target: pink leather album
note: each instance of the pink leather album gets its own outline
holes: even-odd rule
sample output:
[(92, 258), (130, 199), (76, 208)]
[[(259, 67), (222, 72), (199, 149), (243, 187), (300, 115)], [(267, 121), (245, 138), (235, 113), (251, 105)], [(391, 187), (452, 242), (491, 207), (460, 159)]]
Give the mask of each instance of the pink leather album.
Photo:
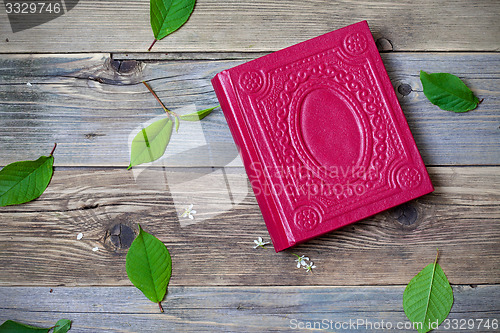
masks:
[(367, 22), (363, 21), (295, 45), (221, 72), (213, 78), (212, 83), (240, 154), (276, 251), (280, 251), (297, 244), (365, 218), (433, 191), (432, 185), (369, 29)]

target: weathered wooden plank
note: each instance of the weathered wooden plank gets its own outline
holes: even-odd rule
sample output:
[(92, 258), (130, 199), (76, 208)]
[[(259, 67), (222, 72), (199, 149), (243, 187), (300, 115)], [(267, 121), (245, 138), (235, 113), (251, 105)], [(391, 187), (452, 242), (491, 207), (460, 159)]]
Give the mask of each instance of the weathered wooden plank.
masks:
[[(193, 14), (184, 27), (156, 45), (153, 50), (157, 52), (198, 51), (269, 51), (276, 50), (359, 21), (364, 19), (368, 20), (375, 39), (382, 37), (390, 40), (395, 50), (415, 51), (457, 50), (498, 51), (500, 47), (498, 36), (500, 29), (498, 18), (500, 7), (498, 1), (435, 1), (431, 0), (390, 2), (349, 0), (340, 2), (291, 0), (279, 2), (268, 0), (247, 1), (235, 0), (221, 2), (216, 0), (198, 0)], [(145, 52), (153, 39), (149, 21), (149, 7), (147, 2), (137, 0), (131, 1), (120, 0), (104, 1), (81, 0), (70, 12), (52, 21), (28, 30), (12, 33), (5, 11), (0, 11), (0, 48), (2, 52), (16, 53), (31, 52)]]
[[(77, 288), (53, 287), (51, 293), (48, 287), (23, 288), (5, 287), (0, 289), (0, 297), (3, 301), (0, 307), (0, 322), (9, 319), (49, 327), (61, 318), (73, 319), (72, 332), (157, 332), (161, 331), (188, 332), (256, 332), (271, 331), (288, 332), (307, 327), (313, 327), (329, 332), (378, 332), (389, 327), (398, 332), (414, 332), (402, 309), (403, 286), (370, 287), (289, 287), (170, 287), (164, 303), (165, 313), (159, 313), (157, 305), (149, 301), (135, 287), (81, 287)], [(491, 322), (498, 321), (500, 314), (498, 299), (500, 295), (500, 285), (473, 286), (453, 286), (455, 302), (448, 318), (439, 328), (444, 330), (456, 320), (469, 332), (492, 332)], [(488, 318), (490, 327), (483, 326)], [(447, 331), (454, 331), (449, 326)], [(482, 318), (482, 326), (478, 326)]]
[[(23, 159), (29, 159), (50, 151), (54, 142), (60, 143), (56, 155), (56, 166), (127, 166), (129, 162), (128, 142), (144, 123), (163, 113), (155, 100), (140, 82), (147, 79), (168, 107), (181, 112), (218, 104), (209, 81), (217, 72), (244, 62), (243, 60), (205, 61), (162, 61), (158, 62), (112, 61), (104, 54), (78, 54), (74, 55), (2, 55), (0, 62), (0, 165)], [(444, 54), (401, 53), (382, 55), (396, 90), (406, 94), (397, 93), (425, 162), (429, 165), (500, 165), (500, 132), (498, 128), (500, 120), (500, 77), (499, 73), (500, 53), (458, 53)], [(237, 152), (221, 110), (216, 111), (200, 123), (182, 123), (179, 134), (174, 134), (162, 164), (169, 166), (224, 166), (236, 158)], [(461, 77), (484, 101), (477, 110), (463, 114), (442, 111), (427, 100), (423, 94), (418, 76), (420, 68), (432, 72), (451, 72)]]
[[(364, 285), (405, 284), (423, 267), (434, 259), (437, 246), (440, 250), (440, 263), (453, 284), (499, 283), (500, 259), (500, 180), (500, 167), (431, 167), (430, 174), (436, 189), (434, 193), (326, 235), (276, 255), (272, 249), (253, 249), (253, 240), (260, 236), (269, 240), (264, 223), (244, 172), (241, 168), (170, 169), (148, 168), (135, 177), (133, 172), (122, 169), (103, 169), (91, 170), (87, 168), (56, 169), (52, 182), (41, 198), (25, 205), (0, 208), (0, 280), (0, 284), (6, 286), (43, 286), (128, 285), (125, 269), (125, 255), (138, 223), (161, 239), (170, 249), (174, 264), (173, 285)], [(318, 266), (313, 275), (296, 268), (292, 253), (305, 254)], [(194, 220), (178, 217), (191, 202), (197, 212)], [(79, 231), (85, 234), (81, 241), (75, 240)], [(91, 250), (94, 246), (100, 247), (96, 253)]]

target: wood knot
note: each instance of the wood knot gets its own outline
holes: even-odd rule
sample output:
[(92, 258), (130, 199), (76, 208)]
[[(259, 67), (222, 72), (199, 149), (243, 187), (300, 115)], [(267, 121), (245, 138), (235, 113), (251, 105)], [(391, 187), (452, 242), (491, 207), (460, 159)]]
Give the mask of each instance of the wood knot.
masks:
[(134, 72), (137, 71), (140, 66), (139, 62), (135, 60), (111, 60), (110, 64), (111, 64), (112, 69), (119, 74), (129, 74)]
[(92, 140), (97, 138), (98, 137), (104, 136), (107, 134), (95, 133), (86, 133), (88, 134), (84, 134), (85, 138), (88, 140)]
[(124, 249), (128, 249), (131, 245), (136, 235), (133, 229), (129, 226), (125, 224), (119, 223), (114, 225), (108, 230), (107, 235), (112, 246), (115, 250)]
[(412, 88), (409, 84), (403, 83), (399, 85), (397, 89), (399, 93), (403, 96), (407, 96), (408, 95), (412, 92)]
[(410, 203), (405, 203), (403, 204), (398, 206), (393, 209), (391, 214), (396, 220), (398, 222), (403, 226), (410, 226), (414, 225), (418, 218), (418, 211), (414, 204)]
[(384, 38), (378, 38), (376, 41), (376, 45), (379, 52), (388, 52), (393, 51), (393, 46), (392, 42), (388, 39)]
[(95, 209), (99, 207), (99, 204), (97, 203), (92, 204), (88, 204), (84, 203), (85, 204), (81, 204), (78, 208), (80, 210), (90, 210)]

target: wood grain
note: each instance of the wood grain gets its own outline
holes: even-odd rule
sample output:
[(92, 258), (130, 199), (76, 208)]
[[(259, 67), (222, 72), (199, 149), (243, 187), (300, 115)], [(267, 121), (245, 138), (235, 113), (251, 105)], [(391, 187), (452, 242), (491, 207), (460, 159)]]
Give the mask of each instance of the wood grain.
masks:
[[(179, 30), (156, 44), (152, 52), (145, 52), (152, 41), (147, 0), (80, 0), (76, 7), (63, 16), (32, 29), (13, 34), (3, 7), (0, 11), (0, 166), (48, 154), (57, 141), (55, 177), (41, 198), (24, 205), (0, 207), (0, 323), (8, 319), (49, 327), (62, 317), (73, 320), (72, 332), (290, 332), (292, 320), (309, 325), (327, 320), (339, 323), (362, 319), (372, 322), (408, 322), (402, 309), (402, 290), (414, 275), (434, 259), (437, 246), (440, 251), (440, 263), (453, 285), (455, 301), (448, 320), (500, 319), (500, 102), (500, 2), (487, 0), (359, 1), (198, 0), (192, 18)], [(129, 142), (139, 129), (164, 113), (140, 81), (147, 80), (169, 108), (183, 114), (218, 104), (209, 80), (218, 72), (266, 54), (364, 19), (368, 21), (384, 62), (422, 156), (429, 170), (436, 192), (277, 254), (271, 249), (253, 249), (253, 240), (260, 236), (270, 239), (220, 108), (200, 123), (181, 123), (180, 134), (175, 134), (164, 158), (149, 168), (123, 169), (129, 162)], [(158, 237), (169, 247), (173, 260), (173, 275), (162, 313), (129, 282), (125, 270), (125, 256), (139, 224)], [(429, 103), (423, 94), (418, 74), (421, 69), (430, 72), (448, 72), (460, 76), (483, 102), (475, 111), (461, 114), (442, 111)], [(293, 253), (308, 255), (317, 266), (312, 274), (296, 268)], [(192, 202), (197, 212), (193, 221), (178, 216)], [(326, 330), (376, 332), (382, 330), (365, 326), (360, 329)], [(468, 331), (493, 332), (485, 326)]]
[[(120, 248), (119, 241), (112, 241), (111, 234), (117, 224), (125, 226), (122, 231), (137, 229), (137, 223), (163, 241), (169, 247), (173, 260), (172, 285), (380, 285), (405, 284), (428, 263), (434, 260), (437, 247), (440, 251), (440, 263), (453, 284), (491, 284), (500, 282), (500, 256), (500, 211), (500, 167), (433, 167), (428, 170), (436, 189), (434, 193), (308, 242), (293, 249), (276, 254), (272, 249), (253, 249), (253, 240), (260, 236), (270, 240), (243, 168), (207, 169), (147, 168), (138, 175), (124, 169), (56, 168), (52, 182), (41, 198), (25, 205), (4, 207), (0, 210), (0, 284), (4, 286), (116, 286), (129, 284), (125, 271), (126, 248)], [(318, 267), (313, 275), (296, 268), (293, 253), (308, 255)], [(194, 221), (178, 217), (191, 202), (197, 211)], [(76, 240), (76, 234), (84, 233), (82, 240)]]
[[(57, 166), (127, 166), (129, 162), (129, 142), (145, 123), (163, 114), (163, 110), (140, 82), (146, 79), (168, 107), (182, 113), (219, 104), (209, 81), (218, 72), (250, 59), (228, 60), (119, 61), (103, 54), (76, 54), (72, 55), (2, 55), (0, 62), (0, 166), (17, 160), (32, 159), (42, 154), (48, 154), (55, 141), (59, 144), (55, 157)], [(424, 161), (429, 165), (500, 165), (500, 97), (499, 53), (389, 53), (382, 56)], [(199, 166), (225, 166), (237, 157), (237, 152), (222, 112), (219, 108), (201, 122), (182, 123), (178, 134), (174, 134), (161, 165), (194, 167)], [(423, 94), (418, 74), (421, 68), (429, 72), (451, 72), (462, 78), (483, 101), (478, 109), (464, 114), (443, 111), (430, 103)], [(237, 158), (232, 165), (242, 165)], [(406, 90), (398, 88), (405, 84)], [(406, 92), (405, 97), (399, 91)]]
[[(360, 332), (380, 332), (375, 323), (391, 323), (396, 332), (415, 332), (410, 329), (396, 329), (397, 322), (409, 323), (402, 309), (403, 286), (387, 286), (380, 287), (171, 287), (163, 303), (166, 313), (159, 313), (157, 305), (151, 302), (133, 287), (88, 287), (68, 288), (62, 287), (0, 288), (0, 298), (4, 300), (0, 306), (0, 322), (10, 319), (46, 327), (52, 326), (58, 319), (65, 318), (73, 320), (71, 332), (190, 332), (289, 332), (297, 329), (300, 321), (303, 325), (316, 325), (325, 331)], [(500, 297), (500, 285), (472, 286), (453, 286), (455, 303), (447, 319), (451, 320), (488, 320), (499, 319), (500, 307), (496, 300)], [(336, 329), (335, 324), (358, 322), (360, 326), (344, 326), (344, 330)], [(491, 328), (478, 327), (476, 322), (473, 332), (492, 332)], [(441, 330), (448, 323), (442, 323)]]
[[(415, 51), (498, 51), (500, 47), (498, 36), (500, 29), (499, 19), (500, 5), (497, 1), (486, 0), (478, 1), (442, 1), (424, 0), (416, 2), (407, 0), (395, 2), (367, 1), (360, 2), (355, 0), (337, 1), (312, 0), (308, 1), (293, 0), (278, 2), (270, 0), (239, 1), (198, 0), (193, 15), (182, 28), (155, 45), (154, 52), (198, 51), (274, 51), (362, 20), (368, 20), (375, 39), (383, 37), (391, 41), (394, 50)], [(147, 2), (136, 0), (113, 0), (109, 1), (81, 0), (76, 7), (61, 17), (34, 28), (12, 34), (6, 12), (0, 11), (0, 52), (14, 53), (117, 52), (145, 52), (153, 39), (149, 21), (149, 7)]]

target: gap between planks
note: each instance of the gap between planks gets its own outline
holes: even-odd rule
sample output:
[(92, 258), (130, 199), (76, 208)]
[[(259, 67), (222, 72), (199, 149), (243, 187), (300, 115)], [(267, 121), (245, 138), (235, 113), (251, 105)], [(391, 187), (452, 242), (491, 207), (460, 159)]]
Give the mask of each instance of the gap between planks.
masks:
[[(253, 52), (249, 51), (245, 52), (177, 52), (172, 52), (165, 53), (157, 52), (139, 52), (109, 53), (110, 58), (117, 61), (143, 61), (147, 62), (168, 61), (194, 61), (207, 60), (216, 61), (239, 60), (244, 60), (249, 61), (269, 54), (273, 52)], [(412, 54), (433, 55), (460, 54), (484, 54), (486, 55), (499, 53), (499, 51), (444, 51), (390, 51), (379, 50), (383, 58), (387, 54), (397, 55)]]
[[(367, 287), (306, 287), (284, 287), (169, 287), (166, 297), (162, 303), (166, 313), (159, 313), (157, 305), (151, 302), (134, 287), (84, 287), (74, 288), (56, 287), (0, 288), (0, 297), (3, 301), (0, 307), (0, 321), (11, 319), (41, 326), (50, 326), (63, 317), (73, 321), (72, 328), (75, 332), (137, 332), (180, 331), (196, 332), (207, 331), (255, 332), (270, 331), (290, 332), (295, 322), (312, 323), (325, 320), (342, 323), (360, 319), (372, 322), (408, 322), (402, 307), (403, 286)], [(454, 289), (454, 302), (448, 320), (498, 320), (500, 313), (499, 304), (496, 300), (500, 297), (500, 285), (475, 286), (455, 285)], [(376, 332), (381, 331), (367, 326), (353, 331)], [(476, 328), (473, 332), (492, 332), (484, 327)], [(397, 332), (415, 332), (401, 329)]]

